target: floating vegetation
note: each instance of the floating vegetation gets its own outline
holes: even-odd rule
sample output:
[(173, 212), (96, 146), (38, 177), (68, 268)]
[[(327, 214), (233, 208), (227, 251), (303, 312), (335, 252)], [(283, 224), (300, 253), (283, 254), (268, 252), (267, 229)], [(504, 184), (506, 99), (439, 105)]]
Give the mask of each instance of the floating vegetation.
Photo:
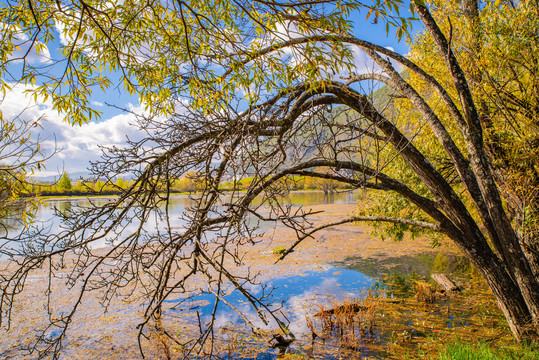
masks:
[(285, 247), (277, 247), (272, 250), (273, 255), (274, 254), (282, 254), (288, 249)]

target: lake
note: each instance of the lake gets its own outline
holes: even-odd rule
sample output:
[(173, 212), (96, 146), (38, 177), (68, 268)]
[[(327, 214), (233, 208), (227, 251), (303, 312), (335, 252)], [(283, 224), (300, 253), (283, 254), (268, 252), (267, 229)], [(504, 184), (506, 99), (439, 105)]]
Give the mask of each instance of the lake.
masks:
[[(428, 277), (435, 264), (438, 255), (423, 242), (410, 245), (398, 245), (373, 239), (365, 228), (351, 224), (334, 229), (328, 229), (311, 239), (280, 263), (274, 264), (278, 256), (271, 252), (276, 247), (290, 245), (294, 235), (263, 222), (258, 231), (266, 236), (247, 256), (261, 274), (259, 287), (252, 287), (250, 291), (257, 293), (266, 286), (274, 288), (270, 298), (286, 322), (287, 329), (296, 335), (296, 340), (285, 350), (289, 353), (304, 353), (311, 345), (312, 322), (318, 319), (315, 315), (323, 309), (329, 309), (345, 301), (361, 301), (370, 296), (393, 297), (396, 293), (386, 285), (388, 277), (399, 278), (405, 282), (414, 274), (420, 277)], [(85, 301), (65, 342), (67, 358), (95, 354), (95, 358), (107, 357), (113, 352), (118, 359), (137, 357), (138, 352), (136, 341), (136, 326), (141, 319), (142, 304), (116, 298), (105, 313), (96, 299), (89, 298)], [(258, 338), (247, 329), (245, 318), (258, 327), (264, 327), (250, 304), (232, 287), (224, 299), (230, 306), (220, 302), (215, 312), (215, 327), (222, 345), (221, 354), (224, 358), (275, 359), (283, 349), (274, 349), (268, 346), (267, 339)], [(39, 273), (27, 280), (32, 284), (17, 309), (24, 309), (24, 314), (15, 314), (15, 330), (5, 334), (0, 341), (0, 358), (23, 358), (21, 349), (31, 343), (31, 335), (39, 328), (45, 326), (43, 308), (37, 305), (35, 299), (43, 296), (45, 273)], [(192, 335), (198, 324), (209, 320), (214, 309), (215, 296), (205, 293), (189, 299), (179, 293), (166, 299), (160, 321), (168, 329), (175, 329), (176, 337), (183, 339)], [(354, 210), (357, 199), (353, 192), (342, 193), (326, 196), (321, 192), (298, 192), (290, 195), (288, 203), (326, 211), (321, 215), (316, 215), (316, 221), (326, 222), (347, 214)], [(55, 211), (66, 211), (75, 206), (87, 206), (89, 201), (105, 205), (107, 198), (79, 199), (48, 199), (46, 205), (40, 205), (36, 212), (36, 221), (48, 224), (52, 231), (57, 231), (62, 225), (55, 216)], [(326, 339), (317, 345), (316, 353), (311, 352), (310, 357), (324, 359), (340, 359), (346, 351), (336, 340)], [(173, 196), (169, 209), (175, 227), (185, 226), (180, 215), (194, 203), (188, 196)], [(62, 288), (61, 275), (59, 281), (54, 285), (58, 293), (58, 308), (64, 308), (77, 295)], [(358, 348), (363, 350), (353, 352), (358, 359), (372, 353), (363, 341), (358, 341)], [(159, 353), (159, 347), (154, 340), (144, 350), (154, 355)], [(377, 331), (365, 330), (371, 341), (379, 341)], [(108, 244), (104, 241), (93, 246), (99, 248)], [(278, 326), (273, 320), (269, 330)]]
[[(60, 220), (56, 215), (57, 212), (64, 213), (76, 207), (87, 207), (91, 204), (99, 206), (105, 205), (112, 198), (104, 197), (100, 197), (86, 198), (82, 197), (66, 198), (56, 198), (53, 197), (44, 199), (45, 203), (37, 205), (37, 209), (33, 212), (35, 216), (34, 222), (41, 225), (52, 233), (58, 232), (63, 226)], [(320, 191), (303, 191), (291, 193), (286, 199), (289, 204), (301, 206), (308, 206), (326, 204), (354, 204), (356, 201), (354, 192), (341, 192), (327, 195)], [(181, 228), (187, 224), (182, 218), (185, 210), (193, 206), (195, 202), (190, 195), (172, 195), (168, 210), (170, 215), (171, 225), (176, 228)], [(147, 230), (157, 229), (155, 225), (157, 222), (155, 216), (149, 219)], [(259, 232), (267, 231), (275, 224), (261, 222)], [(21, 224), (14, 222), (8, 224), (15, 231), (22, 228)], [(107, 246), (106, 239), (93, 245), (94, 248)], [(136, 227), (136, 225), (125, 223), (125, 231), (128, 232)], [(253, 205), (261, 204), (259, 200), (255, 199)]]

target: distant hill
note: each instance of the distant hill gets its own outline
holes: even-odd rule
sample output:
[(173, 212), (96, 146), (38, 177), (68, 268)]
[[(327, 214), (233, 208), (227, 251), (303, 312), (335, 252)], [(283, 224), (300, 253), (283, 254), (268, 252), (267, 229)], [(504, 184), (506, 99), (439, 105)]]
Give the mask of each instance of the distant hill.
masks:
[[(286, 155), (287, 159), (284, 166), (289, 166), (300, 159), (307, 161), (316, 157), (321, 157), (321, 150), (317, 145), (321, 143), (333, 140), (342, 140), (346, 135), (344, 134), (338, 135), (336, 139), (328, 128), (324, 126), (323, 121), (313, 121), (305, 128), (297, 131), (292, 140), (293, 146), (286, 150)], [(391, 103), (392, 99), (391, 94), (391, 89), (387, 86), (382, 86), (371, 93), (370, 96), (376, 108), (383, 111), (383, 109), (391, 111)], [(331, 109), (327, 109), (323, 113), (328, 119), (333, 117), (333, 121), (343, 124), (346, 123), (349, 116), (353, 117), (358, 116), (354, 111), (341, 106), (336, 106)], [(59, 172), (58, 174), (43, 176), (32, 176), (31, 179), (37, 182), (52, 184), (59, 180), (63, 173)], [(72, 181), (76, 181), (80, 179), (89, 179), (93, 175), (88, 171), (83, 171), (73, 172), (67, 171), (69, 176)], [(235, 176), (228, 173), (224, 180), (232, 180)], [(250, 165), (247, 169), (247, 173), (254, 172)], [(130, 176), (123, 179), (126, 180), (131, 180)], [(268, 147), (272, 145), (266, 144)]]
[[(62, 175), (62, 173), (57, 173), (59, 174), (44, 176), (33, 176), (29, 178), (37, 182), (46, 183), (53, 183), (59, 180)], [(68, 171), (69, 178), (73, 181), (75, 181), (81, 178), (88, 178), (91, 176), (90, 172), (86, 171), (81, 171), (72, 173)]]
[[(300, 158), (306, 161), (316, 157), (330, 155), (328, 154), (323, 154), (324, 149), (318, 146), (320, 143), (332, 144), (334, 145), (340, 141), (347, 139), (350, 133), (342, 129), (337, 131), (337, 127), (332, 130), (327, 126), (324, 125), (324, 120), (310, 122), (304, 129), (299, 129), (295, 134), (292, 141), (297, 147), (294, 149), (288, 149), (287, 154), (287, 161), (284, 165), (288, 165), (296, 159)], [(357, 126), (367, 128), (370, 123), (355, 111), (344, 106), (335, 106), (324, 111), (320, 114), (330, 122), (343, 125), (347, 124), (353, 124)], [(394, 112), (392, 90), (387, 86), (381, 86), (368, 95), (371, 99), (373, 104), (381, 113), (386, 114)]]

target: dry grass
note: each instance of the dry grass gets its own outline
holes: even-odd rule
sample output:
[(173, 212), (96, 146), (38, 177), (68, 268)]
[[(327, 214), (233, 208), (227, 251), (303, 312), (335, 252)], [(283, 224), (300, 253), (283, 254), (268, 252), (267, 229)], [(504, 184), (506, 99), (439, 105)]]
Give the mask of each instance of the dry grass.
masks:
[(445, 344), (453, 343), (459, 341), (474, 343), (482, 341), (492, 344), (504, 344), (512, 342), (512, 336), (498, 307), (494, 298), (484, 283), (478, 280), (465, 286), (463, 293), (445, 296), (433, 285), (423, 281), (415, 281), (414, 294), (406, 298), (396, 300), (370, 295), (363, 299), (349, 299), (339, 302), (333, 302), (328, 306), (319, 308), (316, 316), (307, 318), (307, 325), (311, 332), (311, 345), (309, 352), (313, 358), (322, 358), (324, 353), (335, 353), (337, 358), (364, 358), (371, 353), (375, 358), (394, 359), (413, 359), (417, 358), (436, 359)]
[(330, 353), (347, 354), (346, 358), (352, 358), (361, 357), (360, 350), (374, 341), (377, 313), (377, 308), (378, 302), (375, 296), (371, 293), (363, 299), (346, 299), (342, 301), (330, 301), (327, 306), (319, 305), (316, 314), (306, 318), (307, 325), (311, 333), (311, 344), (309, 352), (315, 358), (323, 353)]
[(414, 281), (414, 287), (415, 299), (419, 302), (430, 304), (434, 303), (441, 297), (441, 293), (437, 290), (435, 286), (427, 282), (422, 280)]

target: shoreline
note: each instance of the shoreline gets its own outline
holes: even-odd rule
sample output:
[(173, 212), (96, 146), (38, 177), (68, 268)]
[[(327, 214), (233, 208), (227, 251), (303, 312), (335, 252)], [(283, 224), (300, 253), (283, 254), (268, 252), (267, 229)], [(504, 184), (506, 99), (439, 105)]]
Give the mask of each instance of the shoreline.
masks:
[[(30, 198), (33, 197), (37, 199), (58, 199), (63, 200), (76, 199), (99, 198), (114, 198), (120, 196), (123, 192), (111, 192), (109, 193), (100, 194), (86, 193), (79, 193), (68, 195), (60, 193), (41, 195), (30, 194), (22, 197)], [(332, 193), (325, 194), (323, 190), (315, 189), (301, 189), (297, 190), (291, 190), (288, 194), (303, 193), (319, 193), (324, 194), (327, 196), (333, 196), (345, 193), (355, 193), (361, 191), (356, 189), (350, 189), (338, 190)], [(197, 192), (170, 192), (170, 196), (188, 196), (200, 194)], [(223, 190), (223, 194), (236, 193), (245, 193), (247, 190)]]

